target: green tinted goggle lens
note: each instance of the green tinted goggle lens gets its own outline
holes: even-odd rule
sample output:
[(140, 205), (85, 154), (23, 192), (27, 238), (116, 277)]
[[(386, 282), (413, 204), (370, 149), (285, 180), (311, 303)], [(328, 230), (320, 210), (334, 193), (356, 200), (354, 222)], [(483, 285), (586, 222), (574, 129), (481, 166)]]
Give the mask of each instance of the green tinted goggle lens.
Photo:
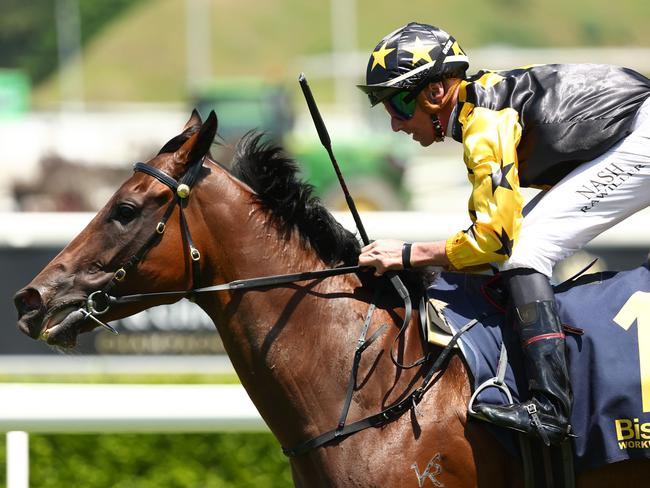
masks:
[(412, 118), (415, 112), (416, 105), (416, 101), (414, 98), (407, 102), (403, 100), (411, 94), (408, 92), (404, 91), (398, 93), (391, 97), (390, 97), (388, 101), (392, 109), (396, 112), (398, 116), (404, 119), (408, 119)]

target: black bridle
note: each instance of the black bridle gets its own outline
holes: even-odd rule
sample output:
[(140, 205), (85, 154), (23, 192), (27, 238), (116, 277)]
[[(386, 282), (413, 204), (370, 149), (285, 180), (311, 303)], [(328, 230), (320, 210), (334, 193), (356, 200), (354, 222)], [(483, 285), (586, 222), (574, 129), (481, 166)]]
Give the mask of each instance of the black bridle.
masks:
[(85, 306), (79, 310), (85, 316), (113, 333), (118, 334), (114, 328), (96, 317), (108, 311), (111, 305), (115, 304), (119, 299), (111, 296), (110, 292), (119, 284), (125, 281), (128, 272), (138, 264), (150, 250), (158, 244), (166, 229), (166, 225), (175, 208), (179, 207), (179, 218), (183, 239), (187, 244), (191, 264), (192, 280), (192, 289), (197, 288), (200, 280), (200, 252), (194, 245), (184, 213), (192, 187), (196, 181), (203, 164), (204, 157), (194, 163), (179, 181), (157, 168), (142, 162), (135, 163), (133, 168), (134, 172), (140, 172), (150, 175), (171, 189), (174, 195), (152, 234), (131, 258), (115, 271), (109, 282), (100, 290), (92, 293), (88, 296)]
[[(159, 169), (142, 162), (135, 163), (133, 172), (141, 172), (153, 177), (171, 189), (174, 195), (152, 234), (131, 258), (114, 273), (110, 281), (101, 289), (90, 294), (84, 306), (78, 310), (87, 318), (116, 334), (117, 330), (96, 317), (107, 312), (111, 306), (139, 302), (146, 298), (175, 296), (190, 298), (196, 293), (261, 288), (358, 272), (363, 269), (359, 266), (352, 266), (289, 274), (259, 277), (200, 288), (200, 252), (194, 245), (184, 213), (193, 186), (203, 165), (204, 157), (193, 165), (179, 181)], [(378, 413), (351, 423), (346, 423), (353, 394), (357, 386), (356, 379), (362, 353), (388, 328), (384, 324), (370, 336), (366, 337), (375, 306), (373, 299), (365, 319), (362, 333), (358, 340), (353, 359), (352, 369), (345, 398), (337, 427), (291, 448), (283, 448), (283, 453), (289, 457), (298, 456), (316, 448), (370, 427), (376, 427), (391, 422), (419, 403), (435, 374), (439, 372), (452, 351), (460, 335), (475, 324), (477, 320), (472, 321), (457, 333), (423, 375), (422, 383), (399, 401)], [(190, 290), (146, 293), (115, 297), (110, 294), (117, 285), (125, 281), (127, 275), (162, 238), (168, 221), (177, 205), (179, 209), (179, 217), (183, 239), (187, 244), (192, 270), (192, 286)], [(405, 300), (406, 310), (404, 322), (394, 341), (394, 346), (410, 322), (410, 295), (402, 284), (403, 291), (398, 288), (399, 295)], [(411, 365), (406, 366), (394, 360), (391, 346), (391, 357), (396, 365), (403, 368), (410, 368), (430, 362), (432, 357), (430, 352)], [(375, 299), (379, 293), (381, 287), (376, 291)]]
[[(152, 234), (131, 258), (114, 272), (110, 280), (102, 289), (89, 294), (83, 307), (78, 310), (88, 319), (117, 335), (117, 331), (113, 327), (99, 319), (98, 316), (107, 313), (111, 306), (140, 302), (144, 299), (158, 297), (171, 297), (190, 298), (199, 293), (229, 290), (237, 290), (261, 288), (314, 279), (319, 279), (339, 275), (358, 272), (362, 269), (358, 266), (352, 266), (305, 272), (261, 277), (235, 281), (201, 288), (199, 287), (201, 270), (200, 263), (201, 254), (194, 244), (184, 213), (193, 186), (197, 179), (205, 157), (193, 165), (179, 181), (161, 170), (145, 163), (138, 162), (133, 165), (134, 172), (141, 172), (151, 176), (170, 188), (174, 195)], [(179, 218), (183, 239), (187, 245), (187, 252), (191, 261), (192, 284), (190, 290), (145, 293), (115, 297), (110, 294), (117, 285), (125, 281), (127, 275), (162, 238), (168, 221), (177, 205), (179, 209)]]

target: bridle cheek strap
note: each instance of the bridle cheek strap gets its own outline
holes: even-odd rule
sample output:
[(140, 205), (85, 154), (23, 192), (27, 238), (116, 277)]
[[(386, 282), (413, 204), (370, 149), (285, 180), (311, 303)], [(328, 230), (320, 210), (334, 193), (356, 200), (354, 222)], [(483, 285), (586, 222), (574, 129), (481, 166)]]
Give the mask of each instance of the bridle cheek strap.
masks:
[[(202, 164), (203, 159), (199, 162), (197, 161), (180, 182), (164, 172), (145, 163), (139, 162), (134, 164), (134, 172), (141, 172), (151, 176), (167, 186), (174, 192), (174, 196), (157, 225), (153, 234), (127, 262), (115, 272), (110, 282), (101, 290), (100, 295), (107, 297), (114, 287), (125, 280), (128, 272), (140, 262), (151, 248), (155, 247), (164, 234), (167, 223), (177, 205), (179, 209), (179, 218), (183, 240), (187, 245), (192, 271), (192, 289), (198, 288), (200, 284), (200, 253), (194, 245), (184, 212), (190, 191), (190, 185), (195, 181)], [(92, 303), (91, 308), (96, 304)]]

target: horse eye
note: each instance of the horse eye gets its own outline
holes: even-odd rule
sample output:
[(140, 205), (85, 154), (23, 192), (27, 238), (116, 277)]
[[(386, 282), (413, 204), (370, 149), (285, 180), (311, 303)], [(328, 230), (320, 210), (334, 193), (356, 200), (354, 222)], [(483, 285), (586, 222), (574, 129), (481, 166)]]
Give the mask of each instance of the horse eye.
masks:
[(114, 219), (118, 221), (123, 224), (126, 224), (135, 218), (137, 211), (133, 205), (129, 204), (122, 203), (116, 207), (114, 215)]

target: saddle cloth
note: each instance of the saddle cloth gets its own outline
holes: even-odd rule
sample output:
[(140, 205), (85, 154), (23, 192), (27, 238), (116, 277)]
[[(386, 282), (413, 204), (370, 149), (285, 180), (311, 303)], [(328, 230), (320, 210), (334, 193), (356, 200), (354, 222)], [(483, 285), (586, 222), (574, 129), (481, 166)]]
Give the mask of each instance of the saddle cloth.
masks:
[[(644, 266), (628, 271), (600, 273), (583, 276), (570, 285), (555, 289), (562, 324), (584, 329), (584, 335), (567, 334), (568, 360), (574, 395), (574, 405), (571, 417), (574, 433), (578, 436), (574, 440), (575, 466), (577, 472), (626, 459), (650, 457), (650, 271)], [(501, 344), (505, 343), (508, 354), (508, 365), (504, 379), (515, 402), (527, 399), (528, 395), (520, 345), (512, 325), (505, 324), (504, 315), (487, 300), (480, 288), (491, 276), (445, 272), (437, 275), (428, 290), (428, 296), (440, 318), (454, 332), (473, 319), (487, 316), (460, 337), (459, 345), (470, 371), (473, 390), (496, 374)], [(509, 404), (506, 394), (498, 388), (487, 388), (478, 395), (477, 402)], [(491, 426), (500, 442), (516, 453), (515, 435), (510, 431)]]

